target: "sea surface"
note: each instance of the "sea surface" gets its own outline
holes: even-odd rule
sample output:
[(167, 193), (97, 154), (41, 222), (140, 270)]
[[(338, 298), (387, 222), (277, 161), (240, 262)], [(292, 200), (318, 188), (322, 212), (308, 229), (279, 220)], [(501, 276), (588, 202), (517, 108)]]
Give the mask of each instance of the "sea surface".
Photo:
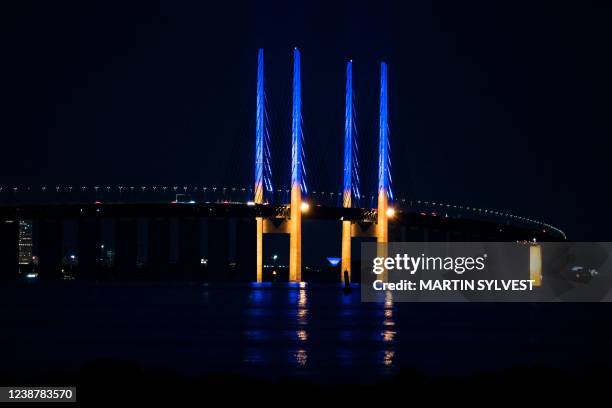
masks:
[(574, 370), (594, 364), (609, 363), (612, 359), (612, 308), (610, 304), (562, 304), (394, 303), (391, 299), (378, 303), (362, 303), (358, 285), (347, 295), (339, 285), (253, 284), (227, 284), (170, 282), (148, 283), (96, 283), (59, 282), (31, 284), (0, 283), (0, 373), (4, 376), (45, 376), (60, 372), (77, 372), (91, 362), (103, 359), (132, 362), (145, 369), (163, 369), (189, 376), (229, 373), (266, 378), (300, 377), (318, 381), (368, 381), (391, 376), (403, 370), (416, 370), (428, 375), (460, 375), (520, 366), (542, 366)]

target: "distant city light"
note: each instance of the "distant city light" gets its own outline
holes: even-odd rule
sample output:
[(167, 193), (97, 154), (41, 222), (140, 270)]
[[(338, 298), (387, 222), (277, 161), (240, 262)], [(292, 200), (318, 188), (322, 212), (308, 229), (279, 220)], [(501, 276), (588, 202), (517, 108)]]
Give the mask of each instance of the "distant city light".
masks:
[(255, 206), (255, 202), (251, 201), (248, 201), (247, 204), (247, 206)]
[(38, 274), (36, 273), (30, 273), (26, 274), (26, 276), (28, 279), (33, 279), (38, 277)]
[(301, 212), (305, 212), (304, 213), (309, 211), (310, 206), (307, 202), (303, 201), (300, 206)]
[(395, 209), (391, 207), (389, 207), (388, 209), (387, 207), (386, 213), (387, 217), (394, 217), (395, 213)]

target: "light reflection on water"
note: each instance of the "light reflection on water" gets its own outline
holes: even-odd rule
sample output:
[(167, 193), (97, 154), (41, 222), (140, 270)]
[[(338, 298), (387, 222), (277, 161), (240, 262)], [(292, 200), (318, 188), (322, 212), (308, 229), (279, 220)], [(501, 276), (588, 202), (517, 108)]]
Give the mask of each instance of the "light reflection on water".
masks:
[(294, 354), (296, 362), (299, 366), (306, 366), (308, 361), (308, 354), (306, 350), (304, 349), (300, 349)]
[(295, 338), (298, 342), (300, 348), (295, 352), (293, 356), (297, 365), (303, 367), (307, 366), (308, 362), (308, 350), (303, 346), (307, 346), (307, 341), (309, 336), (308, 329), (309, 320), (308, 297), (308, 291), (304, 285), (297, 291), (297, 298), (294, 296), (296, 292), (291, 290), (289, 293), (289, 310), (295, 310), (295, 324), (299, 327), (295, 332)]
[[(292, 365), (297, 368), (310, 368), (325, 364), (345, 367), (367, 365), (370, 358), (375, 365), (385, 369), (393, 368), (396, 357), (396, 322), (394, 318), (394, 302), (391, 296), (385, 297), (384, 302), (369, 305), (361, 303), (358, 290), (348, 295), (335, 287), (324, 290), (294, 285), (251, 286), (248, 298), (248, 306), (244, 312), (246, 317), (246, 327), (243, 332), (243, 336), (248, 345), (243, 355), (243, 363), (255, 365), (269, 363), (282, 364), (283, 354), (287, 364)], [(370, 345), (368, 338), (378, 332), (378, 336), (371, 337), (374, 343)], [(284, 295), (285, 303), (279, 302)], [(314, 361), (311, 357), (312, 353), (316, 354)]]
[[(564, 362), (572, 360), (579, 362), (592, 355), (600, 358), (609, 347), (611, 337), (602, 323), (609, 314), (609, 309), (585, 309), (581, 306), (558, 308), (554, 305), (428, 304), (398, 303), (390, 295), (375, 303), (361, 303), (359, 287), (355, 287), (352, 293), (344, 294), (339, 285), (326, 285), (156, 284), (81, 284), (77, 282), (69, 285), (44, 285), (15, 290), (8, 286), (0, 290), (0, 305), (13, 313), (0, 314), (0, 339), (6, 346), (0, 357), (5, 371), (41, 369), (49, 371), (61, 364), (77, 367), (98, 358), (126, 359), (146, 366), (155, 365), (193, 374), (227, 372), (259, 376), (301, 375), (319, 378), (323, 375), (368, 378), (393, 374), (406, 367), (437, 371), (441, 369), (461, 371), (478, 368), (510, 367), (515, 364), (531, 364), (564, 354)], [(574, 346), (585, 342), (588, 338), (589, 350)], [(31, 341), (45, 338), (44, 347)], [(16, 356), (30, 355), (28, 362)], [(48, 321), (57, 321), (58, 325), (48, 325)]]
[(390, 291), (385, 293), (384, 311), (382, 325), (384, 329), (382, 332), (382, 340), (384, 344), (382, 363), (387, 367), (393, 367), (394, 363), (395, 353), (394, 345), (397, 332), (394, 330), (395, 322), (393, 318), (394, 310), (393, 294)]

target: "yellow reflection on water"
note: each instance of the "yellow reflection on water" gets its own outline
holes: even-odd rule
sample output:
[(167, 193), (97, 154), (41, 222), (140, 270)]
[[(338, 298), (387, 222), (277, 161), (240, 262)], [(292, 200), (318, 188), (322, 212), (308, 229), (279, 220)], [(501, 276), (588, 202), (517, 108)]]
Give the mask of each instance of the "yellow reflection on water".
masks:
[(307, 292), (305, 289), (301, 289), (299, 290), (298, 307), (301, 308), (305, 308), (307, 305), (308, 300), (307, 296)]
[(297, 321), (298, 325), (306, 325), (308, 322), (308, 312), (309, 314), (308, 305), (308, 298), (306, 289), (301, 289), (298, 296), (297, 313)]
[[(298, 292), (296, 316), (296, 323), (301, 328), (295, 331), (298, 342), (307, 342), (309, 337), (309, 333), (307, 329), (307, 326), (309, 322), (308, 294), (306, 286), (300, 285), (300, 288)], [(296, 363), (301, 366), (306, 366), (308, 361), (308, 351), (301, 347), (294, 355)]]
[(395, 355), (395, 351), (391, 348), (396, 336), (397, 332), (391, 329), (395, 326), (394, 315), (394, 311), (393, 309), (394, 305), (392, 292), (388, 291), (385, 294), (384, 311), (382, 325), (384, 329), (381, 334), (383, 343), (387, 346), (384, 350), (383, 355), (383, 364), (387, 367), (393, 366)]
[(307, 351), (303, 349), (299, 349), (295, 354), (295, 358), (298, 365), (302, 366), (306, 366), (308, 358)]
[(296, 333), (296, 337), (301, 341), (307, 341), (308, 339), (308, 334), (306, 330), (297, 330)]
[(395, 324), (395, 322), (393, 320), (393, 310), (391, 309), (387, 309), (389, 310), (385, 310), (384, 314), (385, 320), (383, 321), (383, 325), (386, 326), (394, 326)]
[(391, 291), (386, 291), (385, 294), (385, 309), (392, 308), (393, 306), (393, 295)]
[(393, 342), (394, 339), (396, 334), (396, 331), (390, 330), (384, 330), (382, 333), (383, 342), (387, 343), (392, 342)]
[(383, 362), (385, 366), (389, 367), (393, 365), (393, 361), (395, 356), (395, 352), (391, 350), (386, 350), (384, 353)]

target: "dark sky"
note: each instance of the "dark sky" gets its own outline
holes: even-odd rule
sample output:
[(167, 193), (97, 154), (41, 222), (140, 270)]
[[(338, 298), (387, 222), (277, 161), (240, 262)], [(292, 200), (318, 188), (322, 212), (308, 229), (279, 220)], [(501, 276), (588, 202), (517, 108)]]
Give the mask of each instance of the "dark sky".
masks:
[(612, 239), (610, 165), (612, 126), (611, 9), (603, 3), (546, 1), (318, 2), (310, 0), (276, 2), (97, 2), (4, 2), (0, 14), (1, 50), (0, 86), (2, 153), (0, 180), (1, 185), (167, 183), (209, 185), (251, 185), (252, 175), (257, 47), (265, 47), (267, 92), (271, 121), (275, 185), (287, 185), (289, 174), (291, 50), (295, 45), (302, 51), (303, 111), (310, 188), (339, 191), (341, 183), (345, 62), (353, 58), (364, 192), (374, 191), (375, 183), (379, 61), (389, 63), (390, 117), (394, 189), (399, 196), (502, 209), (547, 221), (567, 231), (570, 238), (584, 240)]

